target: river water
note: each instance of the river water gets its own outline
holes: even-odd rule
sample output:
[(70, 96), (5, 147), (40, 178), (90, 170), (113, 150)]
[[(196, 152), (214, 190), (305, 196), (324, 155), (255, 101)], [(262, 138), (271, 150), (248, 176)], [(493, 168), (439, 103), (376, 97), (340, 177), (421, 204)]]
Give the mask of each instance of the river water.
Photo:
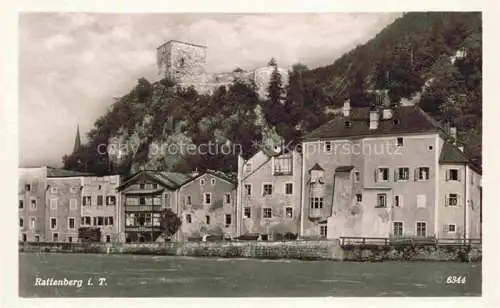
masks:
[[(24, 297), (246, 297), (250, 296), (263, 297), (388, 296), (481, 296), (481, 263), (430, 262), (391, 262), (367, 263), (323, 261), (269, 260), (201, 258), (133, 255), (32, 253), (19, 253), (19, 296)], [(56, 280), (67, 281), (74, 280), (73, 285), (60, 286), (46, 285)], [(450, 276), (462, 277), (453, 284)]]

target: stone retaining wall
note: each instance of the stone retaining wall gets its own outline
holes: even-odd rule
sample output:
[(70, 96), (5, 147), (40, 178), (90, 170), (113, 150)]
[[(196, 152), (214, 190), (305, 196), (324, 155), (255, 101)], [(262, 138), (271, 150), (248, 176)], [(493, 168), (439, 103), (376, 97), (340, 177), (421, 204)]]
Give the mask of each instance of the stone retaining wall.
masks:
[(432, 245), (422, 246), (407, 245), (395, 246), (387, 246), (365, 245), (341, 247), (337, 241), (323, 241), (295, 241), (273, 242), (254, 241), (236, 242), (190, 242), (180, 243), (176, 242), (166, 243), (97, 244), (68, 243), (20, 243), (18, 251), (27, 252), (91, 253), (164, 255), (173, 256), (210, 257), (235, 258), (280, 259), (319, 260), (351, 261), (364, 262), (389, 261), (448, 261), (469, 262), (482, 261), (482, 250), (480, 246), (475, 247), (465, 246), (436, 246)]

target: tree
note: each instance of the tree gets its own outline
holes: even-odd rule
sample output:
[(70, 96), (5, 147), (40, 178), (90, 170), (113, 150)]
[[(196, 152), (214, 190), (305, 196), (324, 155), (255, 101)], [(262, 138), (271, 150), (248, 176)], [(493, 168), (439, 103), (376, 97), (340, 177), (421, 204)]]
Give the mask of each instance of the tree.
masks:
[(166, 237), (170, 237), (176, 233), (179, 229), (182, 223), (181, 219), (170, 209), (168, 208), (163, 212), (161, 213), (160, 224), (161, 228), (164, 230)]

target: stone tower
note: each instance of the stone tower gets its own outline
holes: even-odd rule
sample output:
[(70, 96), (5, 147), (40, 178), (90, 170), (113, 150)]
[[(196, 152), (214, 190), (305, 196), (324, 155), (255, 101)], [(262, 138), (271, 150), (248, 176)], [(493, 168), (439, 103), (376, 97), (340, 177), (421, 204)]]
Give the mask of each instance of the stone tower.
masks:
[(158, 73), (160, 78), (169, 77), (182, 85), (194, 85), (204, 83), (207, 81), (207, 76), (205, 67), (206, 63), (207, 50), (207, 46), (198, 45), (174, 40), (170, 40), (157, 48), (157, 59)]

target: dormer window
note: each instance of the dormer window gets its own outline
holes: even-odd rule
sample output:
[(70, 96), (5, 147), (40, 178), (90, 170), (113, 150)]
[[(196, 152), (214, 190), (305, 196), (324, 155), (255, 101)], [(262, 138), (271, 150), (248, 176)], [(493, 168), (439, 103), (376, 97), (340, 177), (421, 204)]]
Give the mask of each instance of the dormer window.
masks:
[(351, 121), (345, 121), (344, 123), (345, 127), (349, 128), (349, 126), (350, 128), (352, 124)]

